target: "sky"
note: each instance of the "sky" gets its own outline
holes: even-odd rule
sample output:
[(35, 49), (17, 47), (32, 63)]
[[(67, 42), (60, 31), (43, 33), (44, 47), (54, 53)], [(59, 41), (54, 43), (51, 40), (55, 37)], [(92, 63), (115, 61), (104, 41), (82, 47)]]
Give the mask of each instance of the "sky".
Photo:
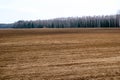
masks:
[(107, 15), (116, 14), (119, 9), (120, 11), (120, 0), (0, 0), (0, 23), (11, 23), (15, 22), (19, 20), (36, 20), (41, 19), (41, 20), (45, 19), (49, 19), (63, 17), (77, 17), (86, 16), (103, 15)]

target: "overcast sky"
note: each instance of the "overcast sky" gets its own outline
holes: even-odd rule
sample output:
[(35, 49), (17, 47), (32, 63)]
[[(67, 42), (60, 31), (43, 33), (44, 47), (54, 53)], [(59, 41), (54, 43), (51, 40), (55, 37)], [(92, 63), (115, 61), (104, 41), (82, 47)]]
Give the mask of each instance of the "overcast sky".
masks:
[(101, 15), (105, 15), (116, 14), (119, 9), (120, 9), (120, 0), (0, 0), (0, 23), (11, 23), (20, 20), (31, 20), (44, 19), (48, 19), (60, 17), (75, 17), (86, 16)]

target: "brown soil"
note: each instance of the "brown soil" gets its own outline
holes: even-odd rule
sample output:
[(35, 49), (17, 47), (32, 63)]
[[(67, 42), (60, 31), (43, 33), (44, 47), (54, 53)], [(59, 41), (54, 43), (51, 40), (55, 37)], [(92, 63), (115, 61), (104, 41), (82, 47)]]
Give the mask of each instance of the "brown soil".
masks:
[(0, 30), (0, 80), (120, 80), (120, 29), (6, 29), (4, 30)]

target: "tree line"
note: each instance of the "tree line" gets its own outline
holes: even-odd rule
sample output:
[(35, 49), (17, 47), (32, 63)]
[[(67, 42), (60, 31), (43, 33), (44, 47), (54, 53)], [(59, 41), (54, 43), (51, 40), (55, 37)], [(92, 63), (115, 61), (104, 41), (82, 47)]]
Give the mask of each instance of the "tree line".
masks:
[(18, 21), (13, 24), (13, 28), (105, 28), (103, 27), (113, 28), (120, 27), (120, 14), (116, 14), (118, 15), (101, 16), (94, 16), (90, 17), (92, 16), (80, 17), (74, 17), (62, 18), (58, 18), (46, 20), (42, 20), (30, 21), (26, 21), (22, 20)]

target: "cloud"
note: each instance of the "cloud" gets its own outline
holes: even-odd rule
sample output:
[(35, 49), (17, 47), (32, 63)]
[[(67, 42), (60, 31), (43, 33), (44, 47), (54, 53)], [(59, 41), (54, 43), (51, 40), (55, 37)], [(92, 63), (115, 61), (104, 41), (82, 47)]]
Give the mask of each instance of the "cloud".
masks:
[[(99, 15), (114, 14), (116, 13), (120, 6), (119, 4), (120, 2), (119, 0), (1, 0), (0, 3), (0, 16), (1, 18), (2, 16), (1, 23), (3, 19), (4, 21), (6, 16), (7, 17), (6, 21), (7, 23), (7, 19), (12, 18), (10, 17), (15, 17), (10, 21), (14, 21), (18, 19), (47, 19), (51, 18), (60, 17), (79, 16), (94, 15)], [(22, 15), (22, 18), (21, 17)]]

